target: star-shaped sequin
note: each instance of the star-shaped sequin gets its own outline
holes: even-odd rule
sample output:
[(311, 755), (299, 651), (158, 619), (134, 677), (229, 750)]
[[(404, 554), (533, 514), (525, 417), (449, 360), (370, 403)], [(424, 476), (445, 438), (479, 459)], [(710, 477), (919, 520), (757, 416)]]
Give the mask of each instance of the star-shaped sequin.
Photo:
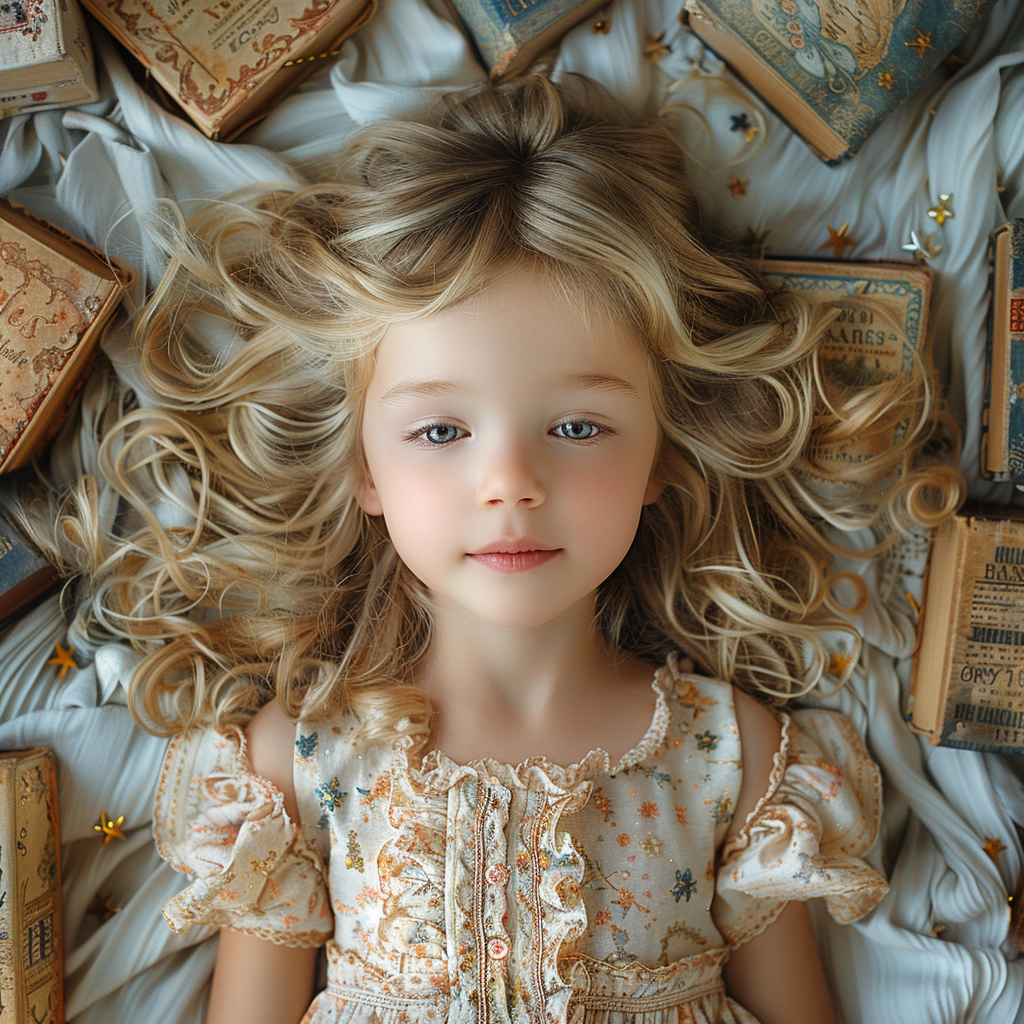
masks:
[(846, 233), (849, 226), (848, 222), (844, 222), (837, 231), (830, 225), (827, 226), (829, 236), (828, 240), (818, 247), (819, 249), (832, 248), (835, 258), (842, 258), (845, 248), (854, 248), (859, 243)]
[(880, 72), (878, 75), (878, 85), (885, 88), (890, 92), (895, 81), (891, 72)]
[(928, 216), (935, 220), (940, 227), (944, 225), (945, 220), (954, 218), (955, 214), (951, 205), (953, 198), (953, 194), (939, 194), (939, 200), (937, 205), (927, 210)]
[(735, 176), (728, 184), (729, 191), (732, 196), (747, 195), (747, 188), (749, 181)]
[(984, 851), (992, 860), (994, 864), (998, 865), (999, 854), (1008, 848), (997, 838), (992, 838), (985, 836), (985, 842), (983, 846)]
[(934, 235), (930, 233), (924, 236), (923, 241), (915, 231), (911, 231), (911, 242), (901, 246), (903, 250), (912, 253), (915, 261), (920, 265), (928, 263), (930, 259), (940, 254), (942, 250), (942, 246), (934, 241)]
[(55, 657), (48, 660), (47, 664), (55, 665), (59, 666), (58, 677), (62, 680), (65, 678), (69, 669), (78, 669), (73, 657), (74, 649), (71, 645), (66, 650), (58, 641), (55, 645)]
[(107, 816), (105, 811), (101, 811), (100, 824), (93, 826), (94, 830), (104, 836), (104, 845), (107, 845), (113, 838), (125, 839), (121, 827), (125, 819), (124, 815), (120, 815), (116, 820), (111, 819)]
[(935, 49), (931, 42), (931, 32), (926, 33), (915, 27), (915, 31), (917, 34), (915, 39), (904, 44), (906, 47), (917, 49), (920, 59), (923, 61), (926, 49)]
[(827, 673), (837, 677), (841, 676), (848, 666), (852, 656), (838, 653), (832, 653), (829, 659), (829, 663)]

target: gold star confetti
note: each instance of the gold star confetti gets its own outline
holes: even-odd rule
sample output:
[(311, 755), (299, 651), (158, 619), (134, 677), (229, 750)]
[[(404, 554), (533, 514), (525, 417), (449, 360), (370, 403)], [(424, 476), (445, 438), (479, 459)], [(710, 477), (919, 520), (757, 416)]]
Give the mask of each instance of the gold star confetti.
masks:
[(916, 37), (913, 41), (907, 42), (904, 45), (909, 48), (913, 48), (917, 49), (920, 59), (924, 59), (925, 50), (935, 48), (931, 43), (931, 32), (925, 33), (920, 29), (915, 27)]
[(911, 242), (901, 246), (903, 250), (912, 253), (915, 261), (919, 265), (927, 264), (933, 258), (940, 254), (942, 250), (942, 246), (934, 241), (934, 235), (930, 233), (924, 236), (922, 241), (915, 231), (911, 231)]
[(843, 252), (846, 248), (853, 248), (857, 246), (858, 242), (846, 234), (847, 230), (849, 226), (848, 222), (844, 222), (837, 231), (829, 224), (827, 228), (829, 235), (828, 240), (818, 247), (819, 249), (832, 248), (835, 258), (842, 258)]
[(105, 810), (101, 812), (100, 824), (93, 826), (93, 829), (104, 836), (104, 845), (107, 845), (113, 838), (126, 839), (120, 828), (124, 821), (124, 815), (120, 815), (115, 821), (107, 817)]
[(732, 196), (742, 195), (746, 195), (747, 189), (749, 182), (736, 176), (728, 183), (728, 187)]
[(851, 656), (837, 653), (830, 654), (829, 665), (827, 671), (829, 675), (841, 676), (848, 666), (851, 660)]
[(662, 42), (665, 35), (665, 30), (656, 37), (647, 31), (646, 35), (646, 40), (644, 48), (644, 56), (653, 63), (655, 63), (671, 51), (670, 47)]
[(116, 908), (111, 906), (112, 895), (97, 893), (92, 903), (87, 910), (88, 913), (97, 917), (101, 925), (120, 912), (120, 908)]
[(594, 33), (597, 34), (609, 35), (611, 24), (610, 20), (602, 18), (595, 22), (593, 28)]
[(62, 681), (66, 676), (69, 669), (78, 669), (73, 657), (74, 649), (71, 645), (66, 650), (61, 645), (58, 641), (55, 645), (55, 656), (46, 663), (59, 666), (58, 676)]
[(748, 226), (746, 236), (742, 239), (741, 243), (752, 258), (758, 259), (762, 259), (769, 247), (765, 244), (765, 240), (770, 233), (770, 229), (765, 229), (757, 233), (752, 227)]
[(985, 852), (992, 860), (998, 867), (998, 858), (1000, 853), (1008, 848), (997, 838), (990, 838), (985, 836), (985, 842), (983, 847)]
[(746, 132), (744, 136), (744, 141), (748, 143), (752, 142), (760, 130), (757, 126), (751, 126)]
[(890, 91), (894, 83), (894, 78), (890, 72), (880, 72), (878, 76), (878, 85), (883, 87)]
[(936, 206), (928, 209), (928, 216), (932, 218), (937, 222), (939, 226), (943, 226), (946, 219), (950, 219), (956, 217), (951, 205), (953, 194), (939, 194), (939, 201)]

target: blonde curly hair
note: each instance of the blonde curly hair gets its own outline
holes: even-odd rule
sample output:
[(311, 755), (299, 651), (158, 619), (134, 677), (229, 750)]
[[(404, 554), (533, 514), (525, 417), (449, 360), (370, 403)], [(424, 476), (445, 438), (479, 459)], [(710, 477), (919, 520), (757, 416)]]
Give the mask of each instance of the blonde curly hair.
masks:
[[(131, 706), (147, 728), (167, 734), (201, 723), (242, 723), (276, 692), (288, 712), (313, 718), (354, 708), (372, 737), (425, 732), (430, 708), (410, 680), (430, 641), (431, 623), (422, 587), (398, 558), (383, 526), (364, 515), (354, 496), (362, 466), (358, 424), (376, 346), (388, 326), (456, 306), (528, 261), (539, 263), (581, 311), (597, 309), (629, 328), (648, 348), (662, 441), (656, 472), (665, 489), (644, 511), (632, 549), (597, 594), (598, 623), (611, 649), (657, 662), (679, 648), (703, 671), (776, 699), (808, 691), (829, 667), (822, 630), (854, 632), (829, 594), (827, 525), (876, 528), (880, 548), (910, 524), (932, 525), (951, 512), (961, 496), (956, 470), (912, 465), (932, 425), (929, 388), (919, 360), (909, 377), (852, 391), (828, 384), (815, 354), (832, 314), (788, 293), (770, 293), (748, 259), (711, 251), (701, 240), (697, 208), (676, 139), (663, 124), (625, 111), (599, 86), (576, 75), (559, 86), (539, 75), (446, 97), (441, 111), (424, 122), (387, 119), (353, 137), (330, 182), (248, 190), (206, 207), (191, 223), (172, 226), (167, 273), (136, 323), (141, 368), (158, 404), (127, 413), (104, 440), (101, 471), (134, 511), (137, 527), (118, 535), (98, 529), (96, 482), (85, 478), (66, 499), (52, 540), (70, 566), (89, 567), (90, 605), (97, 622), (144, 653), (131, 685)], [(838, 469), (828, 450), (875, 435), (881, 455)], [(204, 341), (213, 325), (230, 336), (217, 354)]]

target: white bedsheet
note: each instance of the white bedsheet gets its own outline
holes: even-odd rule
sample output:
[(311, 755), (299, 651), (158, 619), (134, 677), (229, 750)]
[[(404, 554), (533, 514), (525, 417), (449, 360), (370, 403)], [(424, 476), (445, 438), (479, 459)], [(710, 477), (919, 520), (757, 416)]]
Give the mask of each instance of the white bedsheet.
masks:
[[(999, 223), (1024, 211), (1024, 11), (1018, 0), (1001, 0), (962, 50), (969, 61), (954, 76), (943, 69), (879, 128), (852, 161), (828, 169), (679, 25), (680, 0), (617, 1), (603, 10), (612, 31), (595, 35), (591, 18), (565, 36), (551, 74), (578, 70), (599, 80), (635, 109), (670, 117), (692, 158), (691, 176), (715, 230), (736, 236), (768, 229), (769, 254), (817, 257), (828, 227), (848, 222), (856, 258), (902, 258), (911, 232), (933, 234), (944, 250), (933, 260), (935, 351), (951, 410), (964, 422), (963, 466), (975, 496), (1008, 503), (1012, 489), (978, 481), (977, 466), (983, 369), (987, 234)], [(852, 716), (884, 771), (886, 807), (881, 838), (871, 855), (892, 881), (892, 892), (866, 921), (843, 928), (815, 915), (827, 969), (845, 1024), (1024, 1021), (1024, 960), (1007, 942), (1007, 898), (1021, 875), (1022, 853), (1016, 825), (1024, 819), (1024, 788), (1016, 760), (929, 747), (908, 731), (899, 712), (914, 641), (914, 615), (904, 592), (919, 594), (923, 552), (907, 550), (890, 566), (862, 566), (876, 599), (858, 621), (868, 643), (851, 685), (825, 702)], [(317, 174), (356, 128), (384, 116), (412, 113), (432, 104), (442, 91), (483, 81), (484, 73), (440, 0), (381, 0), (377, 16), (344, 46), (339, 57), (234, 144), (210, 143), (182, 119), (166, 114), (138, 90), (109, 38), (95, 32), (104, 99), (78, 111), (41, 113), (0, 122), (0, 191), (123, 259), (138, 275), (128, 305), (133, 309), (161, 271), (157, 251), (146, 235), (148, 201), (172, 197), (185, 208), (248, 182)], [(74, 624), (69, 632), (55, 598), (40, 606), (0, 638), (0, 749), (47, 743), (59, 756), (65, 915), (67, 1017), (72, 1024), (199, 1023), (216, 945), (205, 932), (174, 937), (159, 916), (160, 905), (185, 882), (157, 857), (150, 834), (152, 794), (165, 743), (135, 728), (123, 703), (132, 654), (114, 643), (94, 649)], [(58, 481), (95, 466), (97, 420), (108, 393), (94, 380), (85, 394), (83, 420), (68, 423), (49, 469)], [(61, 682), (48, 662), (55, 642), (72, 640), (81, 667)], [(124, 331), (112, 331), (105, 345), (125, 382), (136, 383)], [(124, 815), (126, 840), (104, 845), (92, 828), (101, 813)], [(940, 228), (926, 214), (941, 192), (952, 194), (955, 217)], [(729, 128), (739, 112), (762, 130), (749, 144)], [(98, 893), (121, 912), (105, 923), (87, 912)], [(656, 64), (642, 54), (648, 33), (671, 48)], [(987, 837), (1006, 846), (995, 865), (982, 848)], [(726, 184), (736, 176), (747, 182), (747, 194), (732, 196)]]

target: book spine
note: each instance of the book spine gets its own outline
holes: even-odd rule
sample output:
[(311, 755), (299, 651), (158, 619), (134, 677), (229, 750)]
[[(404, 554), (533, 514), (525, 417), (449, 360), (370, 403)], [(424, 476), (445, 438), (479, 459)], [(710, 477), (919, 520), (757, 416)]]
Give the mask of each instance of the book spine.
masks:
[(980, 447), (981, 474), (988, 478), (997, 478), (999, 461), (997, 450), (1000, 446), (996, 439), (990, 436), (990, 420), (992, 416), (993, 386), (994, 334), (996, 284), (995, 279), (995, 262), (998, 236), (1008, 228), (1004, 225), (995, 230), (990, 237), (988, 249), (988, 284), (989, 304), (986, 322), (986, 354)]
[(39, 749), (0, 756), (0, 894), (3, 898), (0, 911), (0, 1024), (63, 1024), (62, 943), (60, 888), (58, 808), (55, 763), (50, 751)]

